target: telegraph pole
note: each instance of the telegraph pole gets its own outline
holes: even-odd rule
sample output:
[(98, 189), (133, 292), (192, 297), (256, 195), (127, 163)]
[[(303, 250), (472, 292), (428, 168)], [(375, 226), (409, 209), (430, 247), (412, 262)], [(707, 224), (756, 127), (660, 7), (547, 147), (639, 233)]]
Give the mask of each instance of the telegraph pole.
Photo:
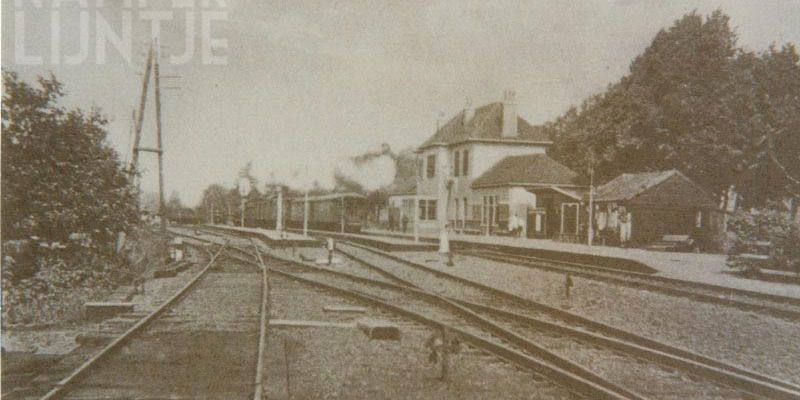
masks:
[[(164, 195), (163, 168), (163, 152), (161, 110), (161, 99), (159, 65), (160, 51), (158, 39), (154, 39), (155, 45), (155, 50), (152, 42), (148, 50), (137, 117), (136, 117), (133, 154), (130, 170), (130, 174), (134, 177), (138, 170), (139, 164), (139, 152), (150, 152), (158, 154), (159, 186), (159, 205), (158, 214), (161, 220), (161, 229), (162, 233), (166, 233), (167, 223), (167, 219)], [(140, 145), (142, 133), (143, 122), (150, 76), (152, 72), (154, 80), (155, 109), (157, 142), (155, 148), (143, 147)], [(139, 180), (137, 180), (137, 190), (139, 187)]]
[(135, 124), (134, 143), (132, 159), (130, 169), (130, 174), (135, 180), (135, 175), (138, 171), (138, 149), (140, 141), (147, 95), (152, 65), (153, 51), (152, 44), (148, 51), (143, 79), (138, 111)]
[[(159, 212), (161, 219), (161, 231), (166, 234), (167, 220), (164, 195), (163, 168), (162, 126), (161, 115), (160, 79), (159, 74), (159, 67), (160, 49), (157, 48), (157, 52), (154, 67), (154, 87), (155, 91), (156, 121), (157, 145), (156, 151), (158, 159), (159, 181)], [(159, 46), (158, 39), (156, 39), (156, 46)]]

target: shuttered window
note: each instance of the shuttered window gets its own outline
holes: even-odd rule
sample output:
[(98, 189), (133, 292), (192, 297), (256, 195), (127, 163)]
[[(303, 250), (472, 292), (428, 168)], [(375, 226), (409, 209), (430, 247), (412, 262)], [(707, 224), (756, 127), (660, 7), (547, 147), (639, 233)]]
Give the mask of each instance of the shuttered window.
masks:
[[(462, 164), (462, 171), (461, 175), (466, 177), (467, 175), (468, 177), (469, 165), (469, 150), (464, 149), (466, 150), (463, 150), (463, 154), (462, 159), (463, 159)], [(458, 163), (456, 163), (456, 168), (458, 168)]]

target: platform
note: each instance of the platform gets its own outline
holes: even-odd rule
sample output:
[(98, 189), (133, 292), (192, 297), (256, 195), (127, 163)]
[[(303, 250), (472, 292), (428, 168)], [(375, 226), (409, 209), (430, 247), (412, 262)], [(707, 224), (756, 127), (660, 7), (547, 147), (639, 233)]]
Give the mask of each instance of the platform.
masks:
[[(625, 248), (557, 242), (550, 240), (508, 237), (467, 235), (450, 233), (451, 245), (457, 249), (464, 246), (475, 248), (498, 248), (516, 253), (568, 261), (590, 263), (603, 265), (607, 263), (619, 267), (623, 262), (631, 266), (639, 265), (654, 271), (654, 275), (694, 282), (703, 283), (790, 297), (800, 298), (800, 285), (788, 283), (778, 283), (745, 278), (736, 274), (724, 264), (728, 256), (720, 254), (663, 252), (634, 248)], [(360, 236), (371, 236), (383, 239), (410, 240), (410, 235), (382, 230), (364, 230)], [(439, 239), (432, 235), (422, 235), (419, 240), (435, 246)]]
[(335, 239), (342, 239), (391, 252), (398, 251), (434, 251), (438, 249), (438, 243), (427, 240), (422, 240), (414, 243), (413, 238), (394, 237), (370, 234), (360, 234), (313, 230), (308, 230), (309, 235), (320, 237), (331, 237)]
[(314, 247), (321, 245), (319, 240), (312, 237), (306, 237), (300, 234), (287, 231), (281, 231), (258, 228), (252, 228), (215, 224), (205, 224), (204, 227), (210, 228), (250, 237), (254, 237), (263, 240), (269, 244), (279, 246)]

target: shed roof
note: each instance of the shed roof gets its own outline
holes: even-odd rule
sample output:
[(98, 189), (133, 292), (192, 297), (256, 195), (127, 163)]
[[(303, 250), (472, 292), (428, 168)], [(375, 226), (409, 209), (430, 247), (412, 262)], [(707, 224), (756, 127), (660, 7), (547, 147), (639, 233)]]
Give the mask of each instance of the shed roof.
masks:
[(511, 143), (527, 143), (550, 144), (550, 140), (540, 127), (535, 127), (522, 118), (518, 117), (517, 130), (517, 137), (502, 137), (502, 117), (503, 103), (495, 102), (477, 108), (473, 117), (467, 124), (463, 124), (464, 114), (463, 110), (457, 114), (421, 145), (420, 149), (436, 145), (446, 145), (469, 141), (495, 141)]
[(594, 197), (594, 201), (617, 201), (628, 200), (642, 193), (652, 187), (664, 181), (675, 174), (680, 174), (680, 171), (674, 170), (639, 173), (625, 173), (620, 175), (603, 185), (597, 187)]
[(598, 187), (595, 192), (594, 198), (594, 202), (626, 201), (631, 200), (640, 196), (659, 185), (674, 177), (683, 181), (690, 187), (693, 199), (686, 199), (687, 204), (699, 205), (713, 207), (713, 203), (707, 192), (693, 181), (677, 170), (673, 170), (638, 173), (626, 173), (617, 177), (605, 184)]
[(584, 188), (566, 188), (553, 185), (545, 186), (529, 188), (528, 187), (528, 191), (537, 194), (546, 192), (551, 191), (562, 195), (569, 198), (580, 201), (585, 201), (585, 196), (588, 190)]
[(473, 181), (472, 188), (499, 186), (565, 186), (574, 187), (577, 174), (545, 154), (531, 154), (533, 155), (510, 156), (503, 159), (493, 166), (479, 177)]

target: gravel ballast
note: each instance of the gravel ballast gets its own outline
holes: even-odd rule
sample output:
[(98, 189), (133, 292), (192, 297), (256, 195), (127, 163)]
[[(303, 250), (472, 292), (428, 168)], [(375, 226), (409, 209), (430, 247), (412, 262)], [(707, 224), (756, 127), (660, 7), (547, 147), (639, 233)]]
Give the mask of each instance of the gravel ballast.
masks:
[(439, 380), (440, 366), (428, 362), (429, 353), (424, 344), (433, 332), (426, 327), (367, 305), (365, 313), (333, 313), (322, 311), (325, 305), (365, 305), (273, 275), (270, 279), (271, 291), (270, 302), (272, 319), (294, 319), (345, 323), (367, 318), (386, 320), (398, 325), (401, 330), (401, 341), (370, 340), (356, 328), (326, 327), (278, 327), (269, 329), (266, 376), (269, 396), (287, 398), (322, 398), (367, 399), (381, 398), (404, 399), (430, 398), (435, 399), (478, 399), (493, 398), (516, 399), (573, 399), (577, 396), (529, 371), (523, 370), (494, 356), (462, 343), (460, 353), (452, 356), (449, 378), (445, 381)]
[(454, 267), (446, 267), (436, 254), (425, 252), (397, 252), (397, 256), (509, 292), (534, 301), (561, 308), (585, 317), (641, 335), (690, 350), (796, 383), (800, 383), (797, 367), (800, 363), (800, 348), (796, 345), (800, 324), (777, 318), (718, 305), (698, 302), (688, 299), (576, 277), (572, 277), (573, 283), (570, 299), (566, 299), (564, 293), (565, 275), (469, 256), (456, 255)]

